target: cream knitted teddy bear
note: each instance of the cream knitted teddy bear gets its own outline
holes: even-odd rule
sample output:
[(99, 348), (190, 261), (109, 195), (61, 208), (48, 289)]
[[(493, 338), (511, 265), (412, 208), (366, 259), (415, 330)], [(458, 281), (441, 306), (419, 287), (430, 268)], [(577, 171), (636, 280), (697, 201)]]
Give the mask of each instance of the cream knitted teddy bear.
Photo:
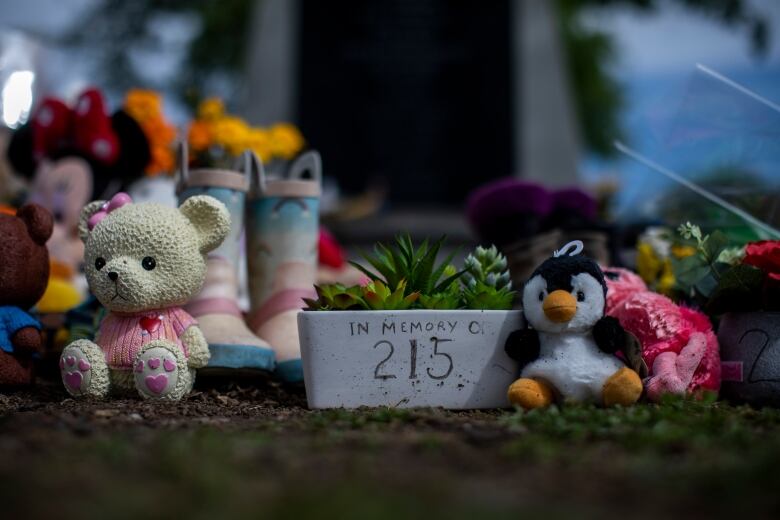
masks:
[(82, 211), (79, 231), (85, 244), (85, 272), (91, 291), (109, 312), (102, 321), (94, 342), (82, 339), (69, 344), (63, 351), (60, 361), (61, 374), (66, 389), (74, 397), (102, 398), (111, 393), (136, 390), (143, 398), (178, 400), (190, 391), (194, 382), (196, 369), (204, 367), (209, 359), (208, 345), (195, 320), (180, 307), (200, 291), (206, 272), (206, 255), (223, 241), (229, 230), (229, 213), (222, 203), (209, 196), (190, 197), (177, 209), (151, 203), (133, 203), (128, 195), (120, 193), (110, 201), (93, 201)]

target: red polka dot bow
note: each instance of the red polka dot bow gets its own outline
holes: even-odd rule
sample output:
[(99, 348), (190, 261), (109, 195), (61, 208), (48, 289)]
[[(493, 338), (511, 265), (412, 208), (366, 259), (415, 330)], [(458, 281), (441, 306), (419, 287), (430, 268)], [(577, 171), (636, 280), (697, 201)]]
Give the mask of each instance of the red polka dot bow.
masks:
[(33, 135), (33, 151), (37, 160), (56, 155), (60, 150), (77, 151), (94, 160), (105, 165), (111, 165), (117, 160), (119, 153), (119, 140), (112, 127), (110, 118), (106, 111), (104, 99), (99, 90), (91, 88), (81, 93), (72, 109), (59, 99), (50, 97), (44, 99), (36, 111), (32, 121)]

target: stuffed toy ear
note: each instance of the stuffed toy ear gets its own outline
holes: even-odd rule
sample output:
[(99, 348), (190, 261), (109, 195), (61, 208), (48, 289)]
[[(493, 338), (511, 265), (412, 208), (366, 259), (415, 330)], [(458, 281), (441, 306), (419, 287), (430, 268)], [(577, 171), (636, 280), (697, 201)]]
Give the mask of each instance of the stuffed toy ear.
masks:
[(119, 110), (111, 117), (111, 125), (120, 142), (120, 151), (119, 160), (115, 167), (115, 175), (123, 180), (124, 186), (136, 179), (143, 177), (145, 169), (151, 161), (151, 153), (149, 141), (139, 123), (123, 110)]
[(80, 215), (78, 229), (79, 235), (82, 241), (85, 243), (90, 232), (88, 222), (91, 217), (105, 205), (107, 201), (103, 200), (98, 200), (88, 203), (82, 210)]
[(119, 110), (113, 114), (110, 121), (113, 132), (119, 140), (119, 155), (117, 160), (111, 165), (102, 164), (96, 161), (90, 161), (94, 176), (93, 184), (94, 186), (93, 197), (100, 198), (109, 198), (119, 191), (125, 190), (135, 181), (144, 176), (144, 170), (150, 161), (150, 154), (149, 143), (139, 124), (126, 112)]
[(72, 126), (72, 113), (69, 107), (59, 99), (53, 98), (45, 98), (32, 119), (34, 159), (38, 160), (56, 153), (69, 139)]
[(30, 236), (34, 242), (40, 245), (44, 245), (50, 237), (53, 231), (53, 218), (50, 212), (41, 206), (33, 203), (23, 205), (15, 214), (24, 222)]
[(199, 195), (188, 198), (179, 208), (181, 212), (192, 224), (197, 230), (199, 237), (201, 253), (206, 254), (219, 246), (229, 233), (230, 223), (230, 217), (227, 208), (218, 200), (210, 196)]
[(119, 153), (119, 141), (112, 129), (110, 119), (107, 113), (104, 100), (100, 91), (94, 88), (86, 89), (79, 97), (73, 110), (73, 126), (76, 130), (73, 136), (73, 143), (78, 149), (94, 158), (97, 162), (108, 165), (113, 165), (117, 160)]
[(7, 159), (13, 167), (16, 173), (28, 179), (33, 178), (36, 168), (36, 161), (34, 157), (33, 146), (33, 129), (31, 123), (28, 123), (13, 132), (6, 151)]

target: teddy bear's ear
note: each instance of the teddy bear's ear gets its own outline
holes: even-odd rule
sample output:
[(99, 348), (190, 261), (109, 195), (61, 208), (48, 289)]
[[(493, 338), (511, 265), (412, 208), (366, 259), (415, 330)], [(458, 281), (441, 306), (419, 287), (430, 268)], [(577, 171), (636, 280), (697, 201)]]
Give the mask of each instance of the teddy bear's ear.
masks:
[(91, 216), (102, 208), (107, 201), (102, 200), (98, 200), (89, 203), (83, 208), (80, 215), (78, 229), (79, 235), (82, 241), (85, 243), (90, 232), (88, 222)]
[(200, 244), (200, 251), (204, 254), (218, 247), (229, 233), (230, 223), (230, 215), (223, 203), (210, 196), (200, 195), (188, 198), (179, 208), (181, 212), (192, 224), (198, 232)]
[(28, 203), (17, 210), (16, 215), (22, 220), (27, 228), (29, 234), (33, 241), (40, 245), (44, 245), (50, 237), (53, 231), (53, 218), (50, 212), (42, 206), (32, 203)]

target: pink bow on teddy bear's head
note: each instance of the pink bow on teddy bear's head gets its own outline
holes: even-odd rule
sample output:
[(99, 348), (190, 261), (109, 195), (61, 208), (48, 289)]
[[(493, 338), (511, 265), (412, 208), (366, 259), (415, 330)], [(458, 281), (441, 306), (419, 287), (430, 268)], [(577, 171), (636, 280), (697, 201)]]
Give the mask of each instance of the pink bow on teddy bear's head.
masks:
[(113, 196), (110, 201), (103, 204), (100, 209), (89, 218), (87, 224), (90, 231), (110, 213), (115, 210), (127, 204), (132, 203), (132, 198), (127, 193), (121, 192)]

